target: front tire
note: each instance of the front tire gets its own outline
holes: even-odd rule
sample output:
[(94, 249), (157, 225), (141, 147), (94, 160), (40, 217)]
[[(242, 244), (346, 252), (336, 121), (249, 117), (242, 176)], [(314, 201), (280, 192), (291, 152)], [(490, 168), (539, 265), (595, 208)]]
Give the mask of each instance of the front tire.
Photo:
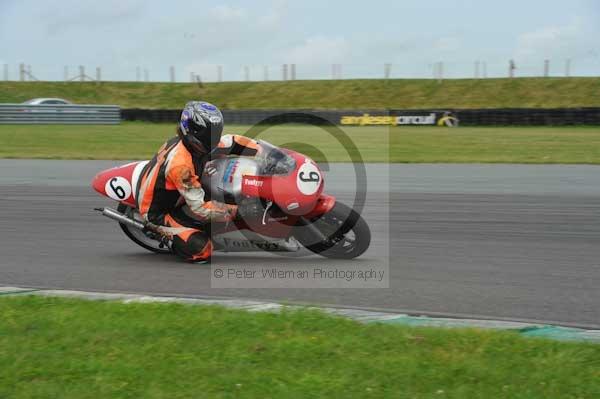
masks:
[[(161, 248), (161, 242), (160, 242), (147, 236), (143, 231), (136, 229), (124, 224), (120, 223), (119, 224), (125, 235), (138, 245), (149, 251), (160, 254), (170, 254), (171, 250), (163, 244)], [(141, 217), (138, 211), (134, 208), (121, 203), (120, 203), (116, 210), (130, 218), (132, 218), (141, 221)]]
[[(311, 251), (325, 257), (339, 259), (353, 259), (363, 254), (369, 247), (371, 239), (371, 235), (369, 227), (365, 220), (357, 212), (340, 202), (336, 202), (333, 208), (328, 212), (309, 221), (311, 225), (309, 228), (301, 226), (295, 236), (301, 244)], [(315, 238), (315, 234), (310, 234), (313, 228), (318, 230), (324, 239), (319, 241)]]

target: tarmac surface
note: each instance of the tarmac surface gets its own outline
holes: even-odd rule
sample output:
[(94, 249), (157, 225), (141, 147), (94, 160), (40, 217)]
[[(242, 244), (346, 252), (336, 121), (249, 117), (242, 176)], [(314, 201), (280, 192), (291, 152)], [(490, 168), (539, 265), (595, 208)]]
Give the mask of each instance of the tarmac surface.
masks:
[[(371, 227), (373, 238), (371, 248), (352, 265), (389, 264), (389, 288), (360, 289), (340, 288), (335, 289), (313, 288), (211, 289), (211, 267), (183, 263), (172, 257), (151, 254), (128, 240), (115, 223), (93, 211), (94, 207), (111, 205), (111, 201), (96, 194), (88, 184), (98, 171), (126, 162), (120, 161), (76, 161), (0, 160), (0, 285), (205, 297), (237, 297), (373, 309), (420, 314), (537, 321), (595, 328), (600, 325), (600, 166), (566, 165), (367, 165), (367, 199), (363, 215)], [(265, 253), (251, 254), (216, 254), (216, 263), (226, 266), (257, 261), (267, 266), (287, 263), (300, 266), (322, 264), (334, 267), (341, 264), (315, 256), (288, 259)], [(331, 164), (326, 175), (326, 191), (351, 205), (354, 196), (355, 179), (353, 164)]]

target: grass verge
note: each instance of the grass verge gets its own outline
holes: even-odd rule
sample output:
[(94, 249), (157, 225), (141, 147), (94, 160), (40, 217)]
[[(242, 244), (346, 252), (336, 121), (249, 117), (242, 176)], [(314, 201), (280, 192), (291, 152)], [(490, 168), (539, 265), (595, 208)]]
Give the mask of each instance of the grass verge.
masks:
[(229, 82), (204, 84), (200, 87), (192, 83), (159, 83), (105, 82), (98, 85), (92, 82), (0, 82), (0, 102), (20, 102), (37, 97), (63, 97), (76, 103), (91, 104), (117, 104), (124, 108), (147, 108), (180, 109), (189, 99), (202, 98), (229, 109), (280, 109), (284, 108), (331, 109), (371, 109), (398, 108), (402, 109), (431, 108), (512, 108), (535, 107), (539, 108), (600, 106), (600, 78), (529, 78), (507, 79), (459, 79), (447, 80), (440, 84), (434, 79), (372, 79), (269, 82)]
[(282, 397), (376, 397), (387, 396), (413, 398), (594, 398), (600, 391), (600, 345), (559, 342), (519, 337), (516, 333), (478, 330), (451, 330), (378, 324), (366, 325), (314, 311), (286, 311), (280, 314), (256, 313), (212, 307), (171, 304), (127, 304), (29, 296), (0, 298), (0, 397), (14, 398), (49, 397), (71, 398), (130, 397), (158, 398), (199, 397), (249, 398)]
[[(431, 127), (346, 127), (342, 128), (359, 149), (365, 162), (425, 163), (469, 163), (600, 164), (600, 127), (462, 127), (454, 129)], [(174, 125), (137, 122), (125, 122), (120, 125), (110, 126), (32, 125), (0, 125), (0, 158), (95, 159), (143, 159), (151, 157), (164, 141), (174, 134)], [(271, 127), (258, 137), (274, 143), (294, 149), (313, 157), (316, 161), (351, 162), (348, 153), (335, 139), (317, 127), (294, 125)], [(228, 132), (243, 134), (248, 130), (249, 126), (228, 126)]]

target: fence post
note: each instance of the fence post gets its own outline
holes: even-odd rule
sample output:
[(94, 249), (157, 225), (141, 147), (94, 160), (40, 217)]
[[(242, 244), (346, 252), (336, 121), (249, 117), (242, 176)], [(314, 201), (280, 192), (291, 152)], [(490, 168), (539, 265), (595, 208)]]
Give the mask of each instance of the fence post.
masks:
[(384, 66), (384, 79), (388, 80), (390, 78), (391, 74), (391, 70), (392, 64), (390, 63), (385, 63)]
[(550, 62), (547, 58), (545, 61), (544, 59), (544, 77), (549, 77), (549, 70)]
[(342, 77), (342, 64), (332, 64), (332, 80), (341, 79)]
[(170, 75), (170, 79), (171, 83), (175, 83), (175, 70), (174, 66), (170, 66), (169, 71)]
[(513, 59), (509, 60), (509, 78), (514, 78), (514, 72), (516, 68), (516, 65)]
[(443, 80), (443, 62), (440, 61), (433, 64), (433, 78), (437, 80), (440, 84)]
[(8, 81), (9, 79), (9, 68), (8, 64), (4, 64), (3, 67), (3, 77), (4, 81)]
[(223, 80), (223, 67), (222, 65), (218, 65), (217, 68), (217, 82), (222, 82)]

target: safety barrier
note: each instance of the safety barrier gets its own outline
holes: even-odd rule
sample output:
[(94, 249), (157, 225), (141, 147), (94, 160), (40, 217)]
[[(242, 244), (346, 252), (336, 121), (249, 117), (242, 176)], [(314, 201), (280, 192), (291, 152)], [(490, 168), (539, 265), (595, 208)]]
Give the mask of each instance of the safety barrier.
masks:
[(119, 124), (121, 120), (121, 112), (120, 107), (113, 105), (38, 105), (16, 104), (0, 104), (0, 124)]
[[(310, 119), (310, 115), (321, 117), (336, 124), (351, 125), (440, 125), (447, 126), (458, 122), (462, 126), (495, 126), (518, 125), (524, 126), (563, 125), (600, 125), (600, 108), (572, 108), (540, 109), (470, 109), (418, 110), (304, 110), (300, 109), (294, 110), (285, 109), (277, 110), (222, 110), (227, 124), (238, 124), (253, 125), (267, 118), (272, 118), (273, 123), (305, 123)], [(122, 120), (135, 120), (157, 122), (176, 122), (179, 118), (181, 110), (122, 109)]]
[(518, 125), (523, 126), (577, 125), (600, 125), (600, 108), (593, 108), (558, 108), (550, 109), (528, 108), (484, 109), (454, 110), (454, 113), (459, 120), (461, 125), (486, 126)]

